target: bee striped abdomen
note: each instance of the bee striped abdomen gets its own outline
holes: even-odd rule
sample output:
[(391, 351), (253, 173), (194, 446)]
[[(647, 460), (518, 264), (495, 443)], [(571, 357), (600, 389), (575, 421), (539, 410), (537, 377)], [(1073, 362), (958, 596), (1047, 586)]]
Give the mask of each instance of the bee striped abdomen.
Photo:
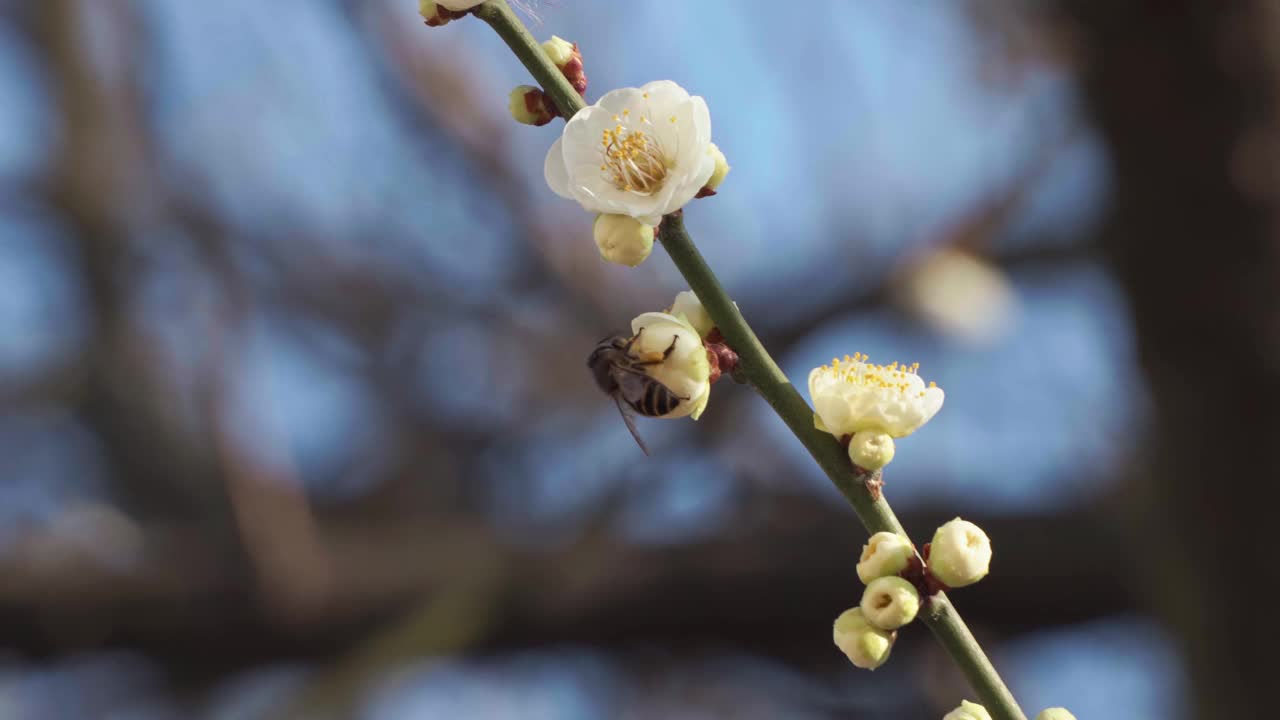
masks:
[(674, 410), (682, 399), (660, 382), (650, 381), (647, 385), (640, 403), (636, 410), (643, 415), (653, 417), (665, 415)]

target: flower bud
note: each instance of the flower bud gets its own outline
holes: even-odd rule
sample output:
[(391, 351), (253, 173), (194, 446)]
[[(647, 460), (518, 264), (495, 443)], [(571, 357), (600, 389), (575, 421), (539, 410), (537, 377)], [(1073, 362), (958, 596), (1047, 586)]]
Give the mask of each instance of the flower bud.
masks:
[(544, 42), (541, 46), (543, 50), (557, 67), (567, 64), (572, 58), (575, 49), (575, 45), (557, 36), (553, 35), (551, 39)]
[(484, 0), (419, 0), (419, 11), (429, 27), (437, 27), (464, 16), (474, 6), (479, 4)]
[(557, 36), (553, 37), (541, 45), (542, 49), (580, 95), (585, 93), (587, 86), (587, 80), (581, 54), (575, 42), (571, 43)]
[(875, 579), (865, 589), (860, 607), (863, 616), (870, 624), (883, 630), (895, 630), (911, 622), (916, 616), (920, 607), (919, 593), (911, 583), (900, 577), (889, 576)]
[(715, 159), (715, 169), (710, 177), (705, 184), (704, 188), (715, 191), (723, 181), (731, 169), (724, 154), (715, 143), (710, 143), (709, 151)]
[(877, 578), (897, 575), (907, 568), (914, 553), (913, 545), (901, 535), (885, 531), (874, 533), (864, 547), (857, 568), (857, 573), (864, 583), (869, 584)]
[(867, 430), (853, 434), (848, 449), (849, 456), (854, 464), (866, 470), (877, 470), (882, 468), (894, 458), (896, 448), (893, 438), (886, 433), (873, 430)]
[(886, 662), (890, 654), (894, 640), (894, 634), (875, 627), (868, 623), (859, 608), (852, 608), (842, 613), (833, 624), (833, 641), (855, 666), (863, 669), (874, 670)]
[(950, 588), (958, 588), (976, 583), (988, 574), (992, 553), (991, 543), (987, 535), (976, 525), (957, 517), (937, 529), (931, 543), (927, 565), (932, 575)]
[(695, 329), (701, 337), (705, 338), (715, 326), (706, 310), (694, 292), (690, 290), (686, 290), (677, 294), (672, 305), (667, 312), (678, 317), (682, 315)]
[(518, 122), (529, 125), (538, 126), (546, 125), (557, 116), (554, 105), (548, 96), (539, 88), (528, 85), (521, 85), (512, 90), (509, 96), (509, 110), (512, 117)]
[(593, 224), (594, 238), (601, 255), (607, 261), (632, 267), (636, 267), (646, 259), (652, 251), (654, 239), (654, 228), (625, 215), (603, 214), (597, 216)]
[(986, 709), (981, 705), (964, 700), (961, 705), (944, 716), (942, 720), (992, 720), (990, 715)]
[(1076, 720), (1074, 715), (1064, 708), (1058, 707), (1044, 709), (1036, 716), (1035, 720)]

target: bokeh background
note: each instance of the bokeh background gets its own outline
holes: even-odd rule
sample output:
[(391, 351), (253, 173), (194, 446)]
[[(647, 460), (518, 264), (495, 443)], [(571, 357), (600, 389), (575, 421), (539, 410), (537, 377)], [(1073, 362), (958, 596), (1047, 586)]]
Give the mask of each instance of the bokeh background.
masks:
[[(685, 288), (662, 249), (636, 271), (603, 264), (590, 241), (590, 218), (544, 186), (541, 162), (559, 127), (519, 127), (506, 116), (506, 91), (528, 76), (494, 34), (475, 18), (425, 29), (413, 0), (5, 0), (0, 3), (0, 719), (317, 718), (937, 718), (971, 693), (922, 625), (903, 631), (891, 662), (874, 674), (854, 670), (830, 643), (830, 621), (861, 594), (853, 566), (866, 533), (776, 416), (745, 387), (721, 382), (702, 421), (640, 421), (655, 456), (644, 458), (583, 367), (592, 344)], [(1227, 150), (1239, 110), (1272, 90), (1252, 75), (1218, 83), (1233, 57), (1265, 56), (1242, 21), (1222, 46), (1214, 14), (1128, 2), (1080, 13), (1017, 0), (633, 3), (555, 0), (523, 14), (537, 36), (561, 35), (581, 44), (594, 98), (611, 88), (671, 77), (710, 103), (716, 140), (735, 168), (717, 196), (691, 205), (685, 216), (702, 250), (791, 378), (846, 352), (913, 362), (948, 392), (941, 415), (901, 444), (885, 492), (918, 542), (956, 514), (985, 526), (997, 549), (991, 577), (953, 598), (1027, 710), (1066, 704), (1083, 720), (1191, 718), (1193, 662), (1198, 639), (1170, 599), (1201, 577), (1150, 534), (1228, 533), (1236, 520), (1225, 502), (1190, 526), (1141, 500), (1173, 388), (1251, 377), (1250, 340), (1166, 356), (1204, 374), (1149, 374), (1162, 337), (1195, 337), (1194, 318), (1143, 289), (1134, 256), (1175, 285), (1145, 241), (1211, 276), (1238, 228), (1186, 245), (1204, 226), (1179, 222), (1202, 190), (1224, 214), (1247, 180), (1271, 181), (1275, 134), (1255, 138), (1237, 175), (1211, 169), (1184, 194), (1127, 191), (1161, 177), (1174, 186)], [(1275, 309), (1265, 265), (1252, 276), (1221, 275), (1199, 307), (1244, 286), (1259, 307)], [(1256, 424), (1276, 411), (1227, 392)], [(1202, 146), (1205, 163), (1173, 161), (1165, 149)], [(1165, 206), (1164, 237), (1140, 219)], [(1240, 485), (1277, 477), (1260, 464)], [(1151, 345), (1145, 327), (1172, 328)], [(1247, 337), (1275, 339), (1276, 323)]]

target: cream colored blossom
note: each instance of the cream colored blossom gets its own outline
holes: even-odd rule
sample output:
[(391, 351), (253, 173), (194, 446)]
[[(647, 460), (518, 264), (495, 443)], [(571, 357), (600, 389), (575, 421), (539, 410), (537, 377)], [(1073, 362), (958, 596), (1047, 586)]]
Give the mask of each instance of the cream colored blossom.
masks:
[(1066, 709), (1061, 707), (1055, 707), (1042, 710), (1039, 714), (1037, 714), (1035, 720), (1076, 720), (1075, 716)]
[(690, 95), (673, 81), (656, 81), (639, 88), (625, 88), (609, 92), (595, 104), (578, 112), (565, 126), (562, 137), (554, 143), (546, 158), (545, 177), (552, 190), (564, 198), (574, 200), (590, 212), (628, 215), (655, 227), (663, 216), (683, 207), (702, 189), (715, 170), (716, 164), (711, 148), (711, 127), (709, 111), (703, 98)]
[(909, 435), (934, 416), (943, 403), (945, 393), (932, 382), (927, 386), (916, 373), (917, 366), (900, 366), (897, 362), (887, 366), (870, 364), (866, 356), (856, 354), (843, 360), (835, 359), (831, 365), (814, 368), (809, 377), (809, 389), (821, 428), (839, 438), (866, 430), (881, 431), (897, 439)]
[(893, 633), (875, 627), (868, 622), (859, 608), (851, 608), (840, 615), (835, 622), (833, 628), (833, 641), (855, 666), (863, 669), (874, 670), (886, 662), (890, 654), (894, 640)]
[[(673, 411), (661, 417), (674, 418), (689, 416), (696, 421), (705, 409), (710, 395), (710, 365), (705, 347), (698, 333), (688, 322), (667, 313), (649, 312), (636, 317), (632, 322), (632, 332), (639, 337), (632, 346), (631, 354), (641, 360), (662, 360), (654, 364), (642, 366), (643, 370), (683, 399)], [(670, 348), (672, 352), (663, 359), (664, 354)]]
[(642, 223), (627, 215), (611, 215), (603, 214), (597, 216), (593, 224), (594, 239), (602, 258), (610, 262), (635, 267), (641, 263), (651, 254), (655, 236), (653, 227)]
[(927, 562), (929, 569), (934, 576), (951, 588), (963, 587), (977, 582), (988, 574), (992, 555), (991, 542), (983, 530), (973, 523), (957, 517), (938, 528), (933, 537)]

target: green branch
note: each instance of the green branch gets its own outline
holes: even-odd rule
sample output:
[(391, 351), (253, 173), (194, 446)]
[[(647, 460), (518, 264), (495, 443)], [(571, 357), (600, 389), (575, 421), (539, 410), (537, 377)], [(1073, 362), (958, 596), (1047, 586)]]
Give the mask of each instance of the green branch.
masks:
[[(868, 477), (857, 472), (843, 447), (829, 434), (815, 428), (813, 411), (767, 352), (704, 259), (685, 228), (681, 211), (664, 217), (660, 230), (661, 241), (675, 264), (739, 358), (742, 374), (782, 419), (850, 504), (869, 533), (888, 531), (908, 536), (883, 497), (873, 497), (867, 486)], [(1027, 720), (1015, 700), (944, 592), (931, 596), (921, 616), (953, 660), (961, 668), (981, 702), (996, 720)], [(473, 11), (499, 34), (568, 119), (586, 105), (503, 0), (489, 0)]]

